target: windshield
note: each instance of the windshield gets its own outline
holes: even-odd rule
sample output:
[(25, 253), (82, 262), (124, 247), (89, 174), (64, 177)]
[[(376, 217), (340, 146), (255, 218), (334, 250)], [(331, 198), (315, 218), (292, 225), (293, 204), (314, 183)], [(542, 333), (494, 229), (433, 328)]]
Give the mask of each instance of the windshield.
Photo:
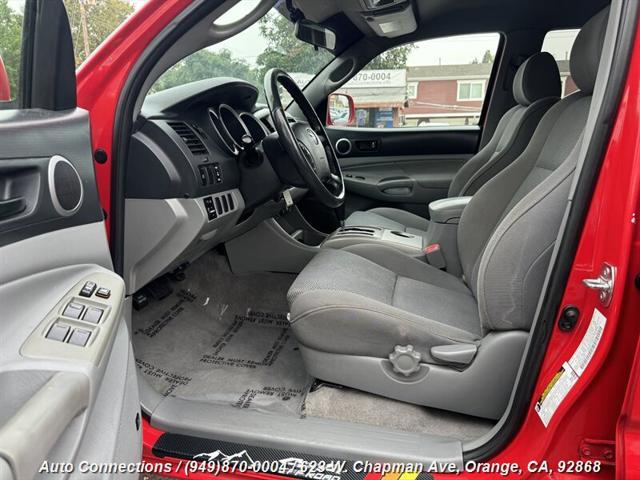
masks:
[[(199, 80), (224, 76), (240, 78), (253, 84), (262, 92), (264, 75), (270, 69), (275, 67), (283, 69), (292, 76), (298, 85), (302, 88), (333, 59), (332, 53), (322, 49), (315, 50), (312, 46), (297, 39), (294, 34), (293, 24), (276, 10), (272, 10), (256, 23), (233, 37), (215, 45), (196, 52), (174, 65), (157, 80), (149, 93), (153, 93), (169, 88)], [(259, 2), (255, 0), (245, 0), (235, 5), (218, 23), (228, 23), (249, 13)]]

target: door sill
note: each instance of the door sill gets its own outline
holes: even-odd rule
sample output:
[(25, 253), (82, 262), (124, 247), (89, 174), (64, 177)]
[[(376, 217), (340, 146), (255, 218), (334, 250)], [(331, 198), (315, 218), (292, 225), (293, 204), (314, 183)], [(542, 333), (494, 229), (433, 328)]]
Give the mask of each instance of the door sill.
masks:
[[(160, 436), (153, 447), (154, 456), (191, 459), (198, 454), (218, 450), (225, 451), (222, 446), (231, 450), (237, 447), (243, 447), (231, 454), (247, 449), (277, 451), (288, 457), (294, 454), (352, 461), (398, 462), (422, 464), (428, 468), (433, 462), (444, 463), (461, 468), (463, 464), (463, 444), (460, 440), (448, 437), (394, 430), (379, 427), (311, 417), (298, 418), (253, 410), (239, 409), (229, 405), (218, 405), (173, 397), (164, 397), (157, 392), (139, 375), (140, 395), (143, 409), (152, 427), (166, 433)], [(264, 452), (260, 452), (254, 460), (259, 460)], [(279, 454), (270, 458), (280, 459)]]

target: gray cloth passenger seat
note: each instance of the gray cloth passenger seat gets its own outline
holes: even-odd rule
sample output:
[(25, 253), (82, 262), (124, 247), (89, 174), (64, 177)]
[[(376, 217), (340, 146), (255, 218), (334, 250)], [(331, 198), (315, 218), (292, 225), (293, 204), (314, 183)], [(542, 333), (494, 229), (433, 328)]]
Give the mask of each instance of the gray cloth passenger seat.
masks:
[[(508, 110), (500, 120), (490, 141), (475, 155), (464, 164), (454, 177), (448, 191), (448, 197), (467, 196), (475, 194), (484, 184), (509, 165), (520, 155), (527, 145), (541, 118), (559, 99), (561, 92), (561, 81), (556, 61), (549, 53), (541, 52), (530, 57), (517, 69), (513, 84), (513, 95), (517, 105)], [(345, 226), (373, 226), (401, 231), (425, 237), (429, 223), (426, 218), (399, 209), (382, 207), (364, 211), (353, 212), (346, 220)]]
[(506, 408), (530, 331), (549, 264), (566, 208), (592, 99), (608, 17), (607, 8), (587, 22), (574, 42), (570, 62), (571, 76), (580, 90), (555, 103), (545, 114), (523, 154), (476, 192), (461, 217), (458, 230), (458, 249), (464, 276), (459, 278), (386, 246), (362, 244), (340, 250), (322, 249), (301, 272), (288, 292), (292, 330), (298, 342), (307, 371), (316, 378), (409, 402), (497, 420)]

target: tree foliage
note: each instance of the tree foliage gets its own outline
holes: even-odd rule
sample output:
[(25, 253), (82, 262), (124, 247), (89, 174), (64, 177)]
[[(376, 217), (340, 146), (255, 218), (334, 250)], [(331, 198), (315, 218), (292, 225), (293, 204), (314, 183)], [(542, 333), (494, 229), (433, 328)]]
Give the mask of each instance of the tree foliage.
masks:
[(269, 13), (259, 21), (260, 34), (267, 40), (267, 48), (257, 57), (258, 78), (262, 79), (268, 70), (275, 67), (283, 69), (288, 72), (315, 74), (327, 64), (333, 57), (329, 52), (323, 49), (315, 49), (312, 45), (302, 42), (295, 37), (293, 24), (284, 16), (274, 13)]
[(487, 49), (484, 53), (481, 61), (479, 61), (477, 57), (473, 57), (475, 58), (469, 63), (474, 64), (489, 64), (493, 63), (495, 58), (493, 52), (492, 54), (491, 50)]
[(199, 80), (224, 76), (241, 78), (257, 85), (257, 81), (254, 70), (244, 60), (236, 58), (229, 50), (224, 49), (217, 52), (213, 52), (205, 49), (197, 52), (187, 57), (171, 68), (155, 83), (152, 91), (158, 91)]
[(484, 54), (482, 60), (482, 62), (483, 64), (492, 63), (494, 62), (494, 56), (491, 50), (487, 49)]
[(20, 12), (15, 11), (9, 7), (8, 0), (0, 0), (0, 54), (5, 66), (9, 80), (11, 96), (15, 98), (18, 91), (19, 73), (21, 54), (22, 26), (23, 16)]
[[(76, 65), (80, 64), (86, 59), (87, 55), (97, 48), (123, 21), (133, 13), (134, 9), (130, 1), (124, 0), (63, 0), (69, 19), (74, 46)], [(19, 80), (19, 74), (21, 55), (23, 13), (11, 7), (8, 0), (0, 0), (0, 54), (8, 74), (12, 96), (16, 96)]]
[(379, 55), (366, 66), (366, 69), (374, 70), (397, 69), (402, 69), (406, 68), (408, 56), (415, 47), (412, 43), (404, 46), (397, 47), (389, 50)]
[[(134, 9), (131, 3), (124, 0), (64, 0), (71, 28), (75, 53), (76, 65), (80, 65), (87, 57), (94, 50), (127, 18), (133, 13)], [(83, 7), (86, 26), (86, 46), (84, 31), (82, 11)]]

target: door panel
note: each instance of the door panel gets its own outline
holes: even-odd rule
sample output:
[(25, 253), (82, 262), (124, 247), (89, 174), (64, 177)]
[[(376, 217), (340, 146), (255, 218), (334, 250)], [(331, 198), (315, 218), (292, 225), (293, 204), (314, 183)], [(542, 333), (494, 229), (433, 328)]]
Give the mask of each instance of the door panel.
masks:
[[(24, 111), (7, 121), (0, 121), (0, 141), (4, 147), (0, 155), (0, 169), (3, 173), (2, 200), (23, 196), (26, 208), (0, 220), (0, 298), (3, 338), (0, 350), (0, 385), (4, 385), (0, 406), (0, 457), (9, 464), (14, 478), (31, 478), (43, 462), (68, 462), (89, 457), (101, 461), (137, 461), (141, 458), (140, 416), (135, 369), (128, 330), (123, 316), (124, 282), (112, 270), (102, 213), (98, 203), (92, 162), (88, 114), (80, 109), (64, 112)], [(88, 298), (81, 290), (88, 280), (97, 286)], [(109, 295), (96, 296), (99, 287), (108, 288)], [(56, 328), (64, 333), (59, 339), (50, 338)], [(79, 305), (83, 311), (67, 310), (69, 303)], [(64, 159), (62, 173), (54, 168)], [(3, 112), (0, 119), (6, 119), (9, 112)]]
[(344, 175), (347, 192), (346, 213), (382, 206), (393, 206), (426, 216), (428, 202), (445, 197), (450, 183), (457, 171), (476, 151), (480, 134), (480, 127), (472, 126), (453, 129), (436, 127), (376, 129), (368, 128), (348, 128), (328, 127), (327, 131), (339, 156)]

